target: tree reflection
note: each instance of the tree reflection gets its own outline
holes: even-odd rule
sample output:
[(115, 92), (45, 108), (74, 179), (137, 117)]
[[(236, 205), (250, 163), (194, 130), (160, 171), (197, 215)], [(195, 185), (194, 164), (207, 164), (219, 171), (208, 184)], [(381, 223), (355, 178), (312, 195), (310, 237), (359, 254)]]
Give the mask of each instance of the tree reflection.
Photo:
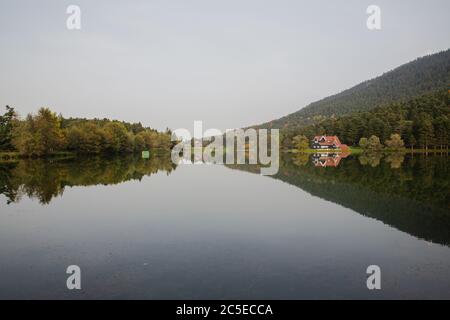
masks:
[(293, 157), (293, 163), (298, 166), (305, 166), (309, 161), (309, 154), (305, 153), (296, 153)]
[(364, 166), (369, 165), (372, 167), (376, 167), (380, 165), (381, 157), (382, 159), (383, 155), (384, 154), (375, 152), (373, 153), (364, 153), (359, 156), (359, 160), (360, 164)]
[[(317, 155), (311, 155), (311, 160), (306, 163), (304, 157), (297, 154), (283, 154), (280, 160), (280, 171), (275, 175), (270, 177), (292, 184), (313, 195), (351, 209), (365, 216), (372, 217), (417, 237), (450, 246), (450, 167), (447, 154), (432, 156), (397, 153), (371, 153), (352, 156), (340, 160), (338, 166), (316, 165), (318, 159)], [(226, 165), (231, 168), (256, 173), (260, 173), (256, 165)], [(324, 163), (329, 161), (327, 156)]]
[(387, 155), (386, 156), (384, 160), (389, 163), (390, 163), (390, 167), (393, 169), (397, 169), (401, 168), (403, 162), (405, 158), (405, 153), (397, 152), (395, 153), (391, 153)]
[(55, 197), (62, 195), (66, 186), (85, 186), (101, 184), (105, 185), (116, 184), (130, 180), (140, 180), (145, 176), (149, 176), (162, 170), (168, 174), (177, 167), (171, 161), (169, 152), (153, 154), (147, 159), (131, 155), (111, 158), (99, 157), (80, 158), (56, 161), (39, 159), (0, 163), (0, 193), (6, 197), (7, 203), (18, 202), (24, 195), (29, 197), (38, 199), (42, 204), (48, 204)]
[[(271, 177), (294, 185), (313, 195), (351, 209), (363, 215), (374, 218), (417, 237), (448, 245), (450, 244), (450, 167), (447, 154), (431, 156), (398, 153), (382, 154), (364, 154), (357, 156), (339, 157), (338, 166), (316, 166), (314, 160), (329, 162), (328, 155), (314, 156), (315, 155), (299, 154), (281, 154), (279, 172)], [(101, 184), (105, 185), (116, 184), (135, 179), (139, 180), (160, 171), (170, 174), (176, 167), (172, 162), (169, 153), (151, 155), (149, 159), (132, 156), (105, 158), (80, 158), (55, 161), (47, 160), (32, 160), (0, 163), (0, 193), (6, 197), (8, 203), (17, 202), (24, 196), (37, 199), (43, 204), (49, 204), (55, 197), (63, 195), (66, 186), (85, 186)], [(260, 170), (259, 165), (226, 165), (233, 169), (242, 170), (259, 174)], [(337, 164), (334, 154), (332, 161)]]

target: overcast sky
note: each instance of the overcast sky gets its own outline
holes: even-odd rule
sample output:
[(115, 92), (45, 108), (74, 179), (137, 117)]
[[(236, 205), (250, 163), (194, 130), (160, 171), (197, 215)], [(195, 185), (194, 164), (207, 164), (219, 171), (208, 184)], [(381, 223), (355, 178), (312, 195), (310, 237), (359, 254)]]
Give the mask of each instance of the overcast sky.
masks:
[[(420, 56), (450, 48), (450, 0), (408, 1), (348, 1), (219, 0), (105, 1), (42, 1), (0, 0), (0, 106), (13, 105), (23, 116), (45, 105), (65, 116), (111, 118), (141, 123), (159, 129), (184, 127), (192, 130), (194, 120), (204, 120), (204, 127), (225, 129), (265, 122), (295, 111), (309, 103), (352, 86)], [(371, 3), (381, 7), (381, 31), (371, 31), (366, 28), (366, 9)], [(69, 31), (66, 27), (66, 9), (71, 3), (81, 7), (81, 30)]]

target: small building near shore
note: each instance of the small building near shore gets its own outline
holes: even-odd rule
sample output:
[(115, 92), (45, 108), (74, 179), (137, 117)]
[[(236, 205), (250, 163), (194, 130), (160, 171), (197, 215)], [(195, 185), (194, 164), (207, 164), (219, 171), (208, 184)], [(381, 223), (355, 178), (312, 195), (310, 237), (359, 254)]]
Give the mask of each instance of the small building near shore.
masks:
[(349, 149), (347, 145), (341, 143), (338, 137), (336, 136), (328, 136), (322, 135), (324, 136), (315, 136), (313, 140), (312, 141), (311, 147), (314, 149), (339, 149), (343, 151), (347, 151)]

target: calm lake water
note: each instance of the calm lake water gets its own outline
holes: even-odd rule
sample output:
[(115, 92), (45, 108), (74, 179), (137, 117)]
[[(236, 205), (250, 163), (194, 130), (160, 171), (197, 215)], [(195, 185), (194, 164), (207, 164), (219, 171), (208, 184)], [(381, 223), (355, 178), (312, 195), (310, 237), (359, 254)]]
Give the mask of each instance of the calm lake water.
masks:
[[(167, 155), (143, 159), (132, 157), (71, 159), (54, 161), (38, 160), (0, 163), (0, 298), (20, 298), (103, 299), (107, 298), (180, 299), (216, 299), (415, 298), (450, 298), (450, 156), (373, 155), (341, 159), (335, 156), (285, 155), (280, 159), (280, 170), (276, 176), (260, 176), (256, 166), (192, 165), (173, 165)], [(66, 289), (66, 268), (70, 265), (79, 265), (82, 273), (82, 291)], [(366, 269), (370, 264), (381, 267), (381, 290), (368, 290)]]

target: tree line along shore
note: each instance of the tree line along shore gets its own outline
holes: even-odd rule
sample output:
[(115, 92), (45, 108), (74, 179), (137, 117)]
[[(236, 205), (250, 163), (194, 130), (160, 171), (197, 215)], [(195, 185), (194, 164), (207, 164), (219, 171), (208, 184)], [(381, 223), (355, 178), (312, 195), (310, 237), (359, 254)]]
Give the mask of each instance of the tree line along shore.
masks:
[(145, 127), (140, 123), (130, 123), (114, 120), (100, 119), (65, 118), (46, 108), (40, 108), (36, 114), (28, 114), (24, 120), (19, 118), (14, 108), (6, 106), (6, 112), (0, 116), (0, 158), (49, 157), (63, 157), (78, 154), (124, 154), (135, 153), (147, 150), (170, 150), (172, 146), (171, 132), (168, 128), (165, 132), (159, 132), (154, 129)]

